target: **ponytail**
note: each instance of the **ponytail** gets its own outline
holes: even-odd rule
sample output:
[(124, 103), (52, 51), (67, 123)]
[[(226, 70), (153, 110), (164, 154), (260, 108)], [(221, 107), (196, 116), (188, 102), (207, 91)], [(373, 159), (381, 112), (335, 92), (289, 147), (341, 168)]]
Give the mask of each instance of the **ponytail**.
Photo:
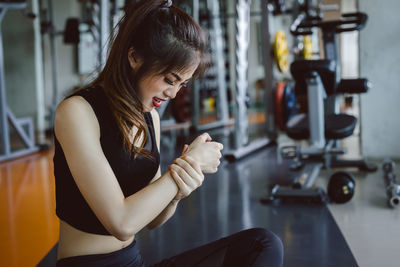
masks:
[[(199, 64), (194, 76), (198, 76), (203, 73), (205, 68), (204, 59), (206, 40), (205, 34), (199, 25), (186, 13), (172, 4), (172, 0), (143, 0), (126, 6), (124, 15), (118, 24), (118, 33), (112, 43), (110, 51), (104, 68), (96, 79), (89, 86), (102, 86), (109, 101), (113, 115), (122, 134), (124, 147), (132, 154), (151, 158), (150, 152), (143, 149), (147, 139), (146, 126), (143, 115), (144, 110), (139, 96), (137, 84), (141, 78), (150, 73), (164, 74), (173, 71), (180, 71), (194, 64)], [(130, 66), (128, 58), (129, 49), (133, 47), (136, 55), (144, 60), (139, 69), (134, 73)], [(130, 134), (133, 126), (138, 129), (133, 141), (133, 145), (130, 141)], [(144, 138), (139, 147), (134, 146), (142, 134)]]

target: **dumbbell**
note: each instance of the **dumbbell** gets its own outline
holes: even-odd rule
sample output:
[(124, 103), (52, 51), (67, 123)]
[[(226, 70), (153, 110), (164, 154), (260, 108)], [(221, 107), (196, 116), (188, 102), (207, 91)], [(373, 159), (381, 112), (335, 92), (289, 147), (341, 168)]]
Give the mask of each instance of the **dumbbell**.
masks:
[(385, 160), (382, 165), (382, 167), (384, 174), (384, 179), (386, 188), (386, 192), (388, 199), (388, 206), (394, 208), (398, 207), (400, 203), (400, 185), (396, 183), (396, 177), (394, 173), (395, 163), (391, 160)]

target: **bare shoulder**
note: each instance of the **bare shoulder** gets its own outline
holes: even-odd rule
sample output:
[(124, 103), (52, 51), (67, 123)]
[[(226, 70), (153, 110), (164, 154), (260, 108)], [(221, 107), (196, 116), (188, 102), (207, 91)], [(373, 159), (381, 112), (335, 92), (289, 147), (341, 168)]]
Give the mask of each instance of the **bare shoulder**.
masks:
[(73, 96), (61, 102), (58, 106), (56, 111), (54, 124), (55, 132), (57, 138), (61, 138), (65, 136), (72, 131), (80, 133), (84, 131), (88, 131), (92, 134), (100, 134), (99, 125), (95, 114), (91, 106), (83, 97), (77, 96)]
[(94, 112), (90, 105), (83, 97), (79, 96), (73, 96), (67, 99), (66, 99), (59, 104), (56, 111), (56, 118), (58, 117), (75, 116), (79, 117), (80, 114), (84, 118), (88, 116), (94, 115)]

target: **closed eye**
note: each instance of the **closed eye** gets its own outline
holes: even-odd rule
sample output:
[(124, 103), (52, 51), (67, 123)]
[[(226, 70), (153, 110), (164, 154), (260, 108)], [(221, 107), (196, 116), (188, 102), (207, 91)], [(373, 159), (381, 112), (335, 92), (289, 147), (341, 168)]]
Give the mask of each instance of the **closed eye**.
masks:
[(172, 81), (165, 77), (164, 80), (164, 81), (170, 85), (173, 85), (174, 83)]
[[(164, 77), (164, 81), (168, 84), (170, 85), (174, 85), (174, 82), (169, 79), (166, 77)], [(180, 88), (181, 87), (187, 88), (188, 87), (189, 79), (183, 83), (180, 84)]]

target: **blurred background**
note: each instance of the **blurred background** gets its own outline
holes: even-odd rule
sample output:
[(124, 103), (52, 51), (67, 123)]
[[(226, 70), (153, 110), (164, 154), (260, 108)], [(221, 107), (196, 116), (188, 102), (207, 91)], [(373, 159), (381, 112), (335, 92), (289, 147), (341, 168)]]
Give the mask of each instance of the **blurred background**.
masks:
[[(397, 245), (400, 190), (396, 177), (400, 156), (399, 91), (400, 56), (398, 52), (400, 33), (398, 13), (400, 2), (393, 0), (380, 1), (366, 0), (176, 0), (172, 3), (190, 14), (209, 35), (208, 51), (210, 67), (203, 77), (180, 91), (176, 98), (157, 108), (161, 118), (161, 167), (164, 172), (186, 143), (190, 143), (199, 133), (207, 131), (216, 140), (224, 144), (224, 159), (218, 173), (207, 176), (204, 185), (181, 204), (175, 215), (162, 227), (153, 231), (143, 230), (137, 237), (139, 246), (147, 263), (151, 264), (185, 250), (250, 227), (263, 227), (271, 230), (281, 237), (285, 247), (285, 266), (398, 266)], [(0, 266), (55, 266), (58, 236), (58, 219), (55, 215), (53, 160), (53, 121), (57, 105), (76, 88), (87, 85), (104, 66), (110, 41), (118, 33), (118, 22), (124, 14), (124, 7), (136, 0), (40, 0), (18, 1), (0, 1), (0, 124)]]

